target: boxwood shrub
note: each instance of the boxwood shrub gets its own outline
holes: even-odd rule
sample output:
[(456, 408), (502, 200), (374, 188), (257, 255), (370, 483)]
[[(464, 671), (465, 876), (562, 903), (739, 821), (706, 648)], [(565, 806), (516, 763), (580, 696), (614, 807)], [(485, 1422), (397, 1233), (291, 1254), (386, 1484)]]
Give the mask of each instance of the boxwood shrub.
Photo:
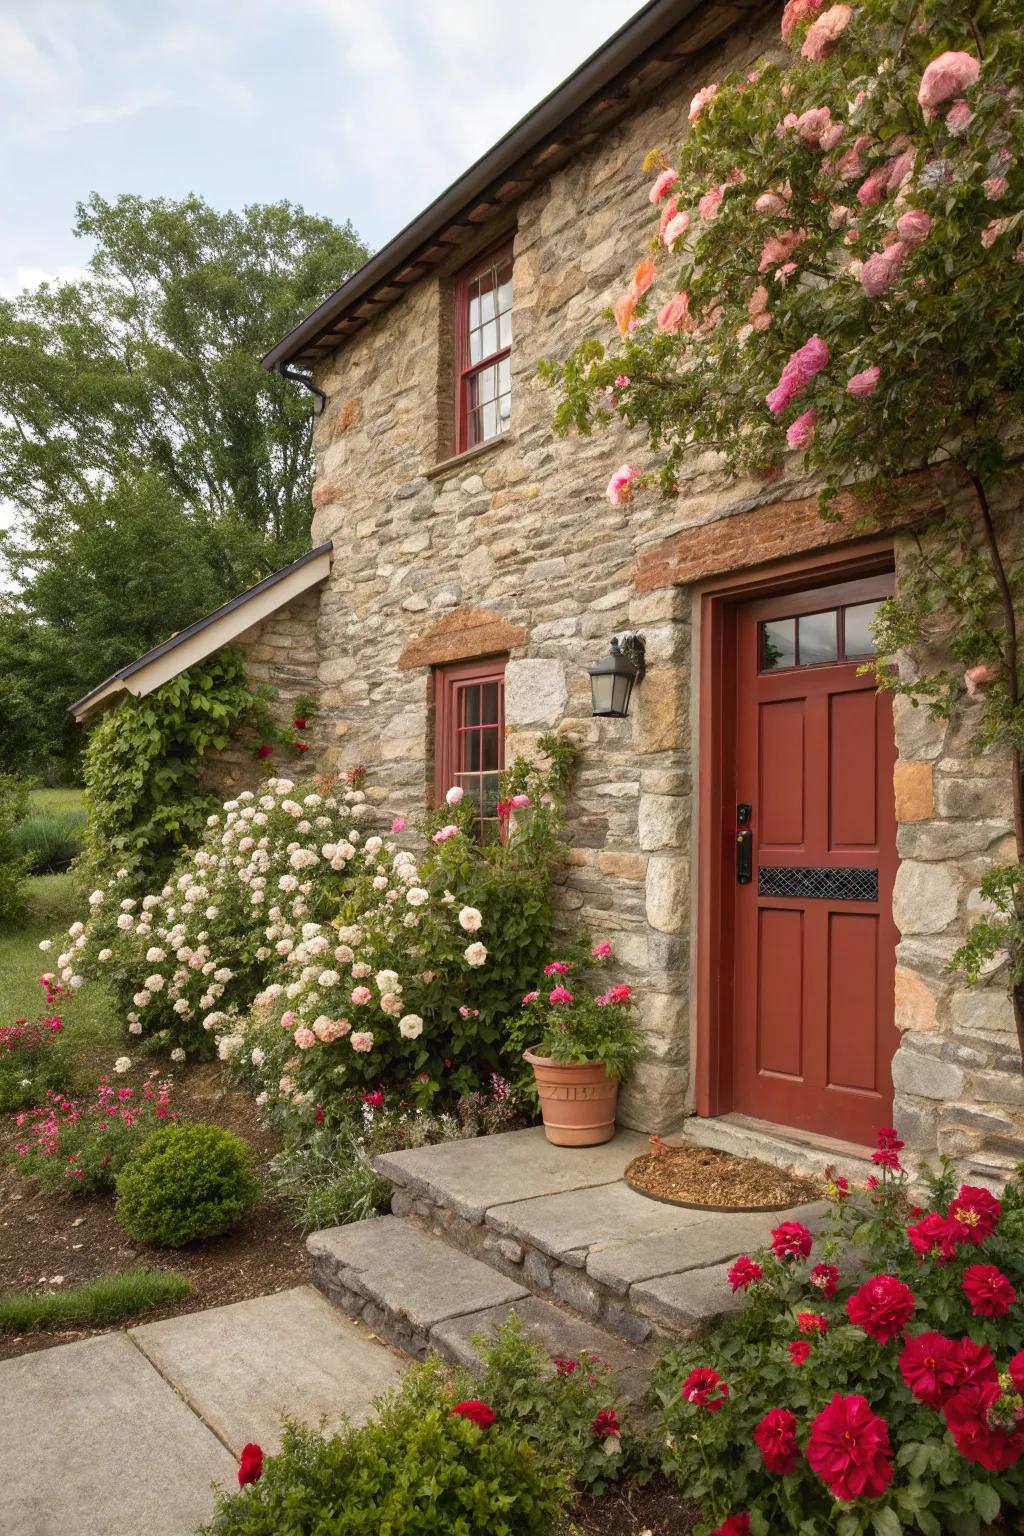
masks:
[(117, 1217), (133, 1239), (148, 1246), (178, 1248), (189, 1243), (221, 1235), (239, 1224), (255, 1206), (260, 1190), (251, 1149), (243, 1139), (219, 1127), (206, 1124), (180, 1123), (156, 1130), (133, 1154), (117, 1179)]

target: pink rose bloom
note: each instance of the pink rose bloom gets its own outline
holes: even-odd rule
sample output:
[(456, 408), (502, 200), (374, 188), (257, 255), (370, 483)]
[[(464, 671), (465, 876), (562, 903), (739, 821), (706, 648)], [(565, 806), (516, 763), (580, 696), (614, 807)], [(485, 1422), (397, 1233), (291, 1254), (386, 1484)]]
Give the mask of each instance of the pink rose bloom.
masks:
[(529, 808), (531, 802), (529, 796), (523, 792), (512, 796), (511, 803), (514, 809), (522, 809)]
[(304, 1050), (309, 1048), (316, 1044), (317, 1038), (313, 1031), (304, 1027), (295, 1031), (294, 1037), (295, 1045)]
[(673, 296), (662, 308), (657, 317), (657, 324), (660, 330), (670, 335), (678, 335), (681, 330), (688, 327), (690, 321), (688, 292), (682, 291)]
[(981, 243), (985, 249), (990, 248), (994, 243), (1006, 230), (1010, 222), (1009, 218), (996, 218), (989, 223), (981, 235)]
[(405, 830), (407, 824), (405, 816), (397, 816), (393, 821), (391, 827), (392, 833), (400, 833)]
[(610, 956), (611, 952), (611, 945), (609, 941), (604, 941), (592, 947), (592, 958), (598, 959)]
[(709, 101), (718, 93), (718, 83), (713, 83), (700, 89), (692, 99), (689, 107), (688, 118), (691, 123), (695, 121)]
[(351, 992), (351, 1000), (354, 1005), (359, 1006), (367, 1004), (371, 998), (371, 994), (370, 989), (364, 986), (358, 986)]
[(860, 135), (855, 142), (840, 158), (837, 165), (837, 173), (840, 179), (845, 182), (851, 181), (864, 174), (865, 169), (863, 159), (864, 154), (874, 141), (870, 135)]
[(793, 422), (788, 429), (786, 434), (788, 446), (792, 449), (805, 449), (813, 439), (815, 431), (817, 415), (816, 408), (812, 407)]
[(790, 261), (784, 264), (777, 269), (774, 275), (776, 281), (783, 285), (798, 269), (795, 262)]
[(563, 986), (558, 986), (549, 993), (549, 1002), (553, 1004), (566, 1004), (574, 1001), (574, 996), (568, 989)]
[(770, 327), (772, 317), (768, 311), (768, 304), (769, 296), (767, 288), (763, 285), (759, 285), (752, 294), (748, 304), (748, 313), (752, 327), (756, 332), (762, 332)]
[(708, 221), (715, 217), (724, 197), (724, 186), (718, 185), (712, 187), (703, 195), (698, 204), (699, 215), (704, 220)]
[(678, 212), (678, 199), (674, 197), (668, 200), (665, 204), (660, 215), (659, 232), (659, 238), (663, 238), (666, 226)]
[(459, 826), (452, 824), (448, 824), (440, 829), (432, 836), (432, 840), (437, 844), (441, 844), (454, 837), (459, 835), (460, 831)]
[(1009, 185), (1006, 176), (993, 176), (983, 181), (983, 189), (988, 200), (997, 200), (1005, 196)]
[(608, 501), (614, 505), (621, 504), (631, 499), (632, 493), (632, 483), (638, 478), (640, 471), (630, 465), (623, 465), (614, 472), (609, 481), (606, 491)]
[(906, 182), (913, 173), (916, 161), (917, 151), (912, 147), (907, 147), (898, 155), (888, 162), (888, 175), (886, 189), (887, 193), (894, 193)]
[(623, 390), (629, 387), (631, 381), (629, 377), (623, 374), (618, 374), (614, 382), (614, 388), (617, 390)]
[(885, 250), (875, 253), (864, 262), (859, 274), (861, 285), (866, 295), (870, 297), (880, 297), (887, 290), (906, 259), (910, 246), (904, 241), (898, 240)]
[(966, 100), (961, 98), (953, 103), (945, 118), (945, 125), (951, 135), (958, 136), (964, 133), (975, 115), (969, 106)]
[(662, 234), (663, 241), (667, 248), (671, 248), (678, 239), (685, 235), (690, 225), (691, 220), (690, 215), (687, 211), (677, 212), (665, 225)]
[(844, 4), (838, 4), (818, 16), (809, 29), (800, 53), (804, 58), (814, 62), (819, 62), (825, 59), (834, 51), (839, 39), (848, 26), (852, 16), (851, 6)]
[(522, 1006), (527, 1006), (537, 1000), (540, 995), (537, 990), (526, 993), (522, 999)]
[(831, 229), (837, 230), (845, 223), (849, 222), (851, 215), (851, 210), (847, 205), (839, 204), (832, 204), (830, 210), (828, 222)]
[(882, 202), (888, 183), (889, 169), (887, 165), (878, 167), (869, 174), (857, 191), (857, 198), (862, 207), (878, 206)]
[(903, 214), (898, 220), (896, 226), (897, 236), (911, 246), (918, 245), (928, 238), (931, 228), (931, 218), (925, 210), (919, 209), (912, 209)]
[(819, 140), (819, 147), (822, 151), (827, 153), (835, 149), (845, 136), (846, 130), (846, 125), (839, 123), (834, 123), (822, 134)]
[(781, 33), (783, 40), (788, 41), (797, 27), (803, 22), (816, 14), (820, 8), (822, 0), (789, 0), (784, 9), (781, 24)]
[(570, 968), (566, 962), (559, 961), (555, 962), (551, 962), (543, 968), (543, 974), (548, 975), (568, 975)]
[(374, 1037), (372, 1032), (366, 1031), (364, 1032), (354, 1032), (351, 1036), (351, 1045), (354, 1050), (361, 1053), (368, 1053), (372, 1049), (374, 1041)]
[(462, 787), (456, 785), (451, 787), (446, 791), (445, 798), (447, 804), (451, 806), (458, 805), (464, 797), (464, 791)]
[(287, 1028), (291, 1028), (296, 1018), (296, 1013), (292, 1010), (288, 1010), (282, 1015), (281, 1022), (282, 1027)]
[(761, 214), (772, 215), (782, 214), (786, 212), (788, 204), (781, 194), (773, 190), (769, 190), (759, 195), (754, 204), (755, 210)]
[(798, 137), (805, 143), (813, 147), (820, 147), (821, 136), (832, 127), (830, 108), (826, 107), (809, 109), (800, 115), (792, 125)]
[(941, 54), (929, 63), (922, 76), (918, 93), (918, 99), (926, 119), (933, 117), (938, 106), (951, 99), (961, 97), (963, 93), (977, 82), (980, 72), (980, 63), (972, 54), (954, 51)]
[(807, 237), (805, 229), (789, 230), (777, 236), (770, 237), (764, 244), (758, 269), (761, 273), (779, 266), (789, 259), (792, 253)]
[(664, 198), (678, 179), (678, 173), (673, 169), (669, 168), (662, 171), (657, 177), (651, 187), (649, 197), (651, 203), (655, 204)]
[(999, 674), (996, 668), (987, 664), (980, 664), (967, 669), (964, 674), (964, 680), (968, 696), (973, 700), (984, 699), (987, 687), (998, 679)]
[(829, 364), (829, 351), (826, 343), (815, 334), (800, 348), (793, 353), (784, 368), (778, 384), (766, 397), (766, 401), (773, 414), (778, 415), (795, 399), (803, 394), (814, 377)]
[(873, 394), (877, 388), (880, 378), (880, 369), (876, 364), (852, 376), (847, 383), (847, 392), (858, 398), (866, 398)]

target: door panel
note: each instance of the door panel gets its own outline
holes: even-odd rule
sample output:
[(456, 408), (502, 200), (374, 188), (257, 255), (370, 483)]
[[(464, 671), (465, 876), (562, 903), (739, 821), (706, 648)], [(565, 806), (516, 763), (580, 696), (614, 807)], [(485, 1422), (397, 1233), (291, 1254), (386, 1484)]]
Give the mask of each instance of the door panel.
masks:
[(896, 932), (890, 911), (896, 863), (892, 775), (895, 757), (891, 696), (878, 693), (872, 675), (858, 676), (864, 657), (844, 659), (845, 598), (862, 603), (890, 592), (891, 576), (746, 604), (737, 612), (735, 781), (727, 815), (743, 802), (752, 806), (753, 870), (751, 882), (735, 884), (731, 940), (734, 1007), (731, 1056), (733, 1108), (748, 1115), (871, 1145), (878, 1125), (890, 1122), (892, 1099), (890, 1063), (896, 1048), (893, 996)]

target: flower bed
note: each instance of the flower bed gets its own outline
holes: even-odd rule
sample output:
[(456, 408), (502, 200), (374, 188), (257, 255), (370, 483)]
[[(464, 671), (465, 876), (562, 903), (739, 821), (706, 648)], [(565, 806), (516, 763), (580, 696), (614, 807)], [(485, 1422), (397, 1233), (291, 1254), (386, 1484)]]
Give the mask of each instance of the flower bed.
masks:
[(817, 1236), (798, 1221), (776, 1227), (770, 1249), (737, 1259), (729, 1274), (733, 1291), (745, 1293), (747, 1307), (709, 1342), (672, 1350), (659, 1365), (655, 1379), (665, 1439), (664, 1466), (705, 1508), (717, 1536), (834, 1531), (840, 1536), (897, 1536), (900, 1531), (980, 1533), (1002, 1512), (1024, 1505), (1024, 1309), (1024, 1182), (1013, 1180), (999, 1201), (984, 1187), (954, 1186), (948, 1166), (929, 1180), (930, 1208), (911, 1206), (896, 1132), (883, 1129), (874, 1158), (880, 1169), (863, 1196), (837, 1176), (829, 1184), (831, 1215)]

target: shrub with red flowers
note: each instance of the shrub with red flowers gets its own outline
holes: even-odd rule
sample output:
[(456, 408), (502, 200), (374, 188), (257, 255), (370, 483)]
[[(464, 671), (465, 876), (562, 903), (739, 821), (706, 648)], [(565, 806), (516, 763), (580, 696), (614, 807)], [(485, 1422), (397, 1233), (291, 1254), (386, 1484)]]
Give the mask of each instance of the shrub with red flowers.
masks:
[(929, 1195), (928, 1210), (911, 1205), (896, 1132), (880, 1132), (876, 1173), (860, 1191), (830, 1178), (827, 1215), (779, 1223), (765, 1249), (734, 1261), (727, 1282), (746, 1302), (710, 1340), (676, 1347), (657, 1366), (654, 1386), (663, 1417), (665, 1470), (704, 1507), (707, 1532), (748, 1531), (753, 1536), (835, 1532), (837, 1536), (898, 1536), (899, 1531), (979, 1536), (1000, 1513), (1024, 1508), (1024, 1270), (1024, 1165), (999, 1197), (981, 1186), (956, 1186), (949, 1165), (921, 1175)]
[(15, 1146), (18, 1172), (37, 1179), (48, 1188), (83, 1194), (114, 1189), (116, 1176), (138, 1146), (159, 1126), (177, 1117), (171, 1106), (171, 1083), (153, 1072), (140, 1089), (101, 1080), (91, 1103), (74, 1101), (55, 1091), (48, 1094), (46, 1103), (16, 1115), (19, 1134)]
[(68, 1064), (58, 1045), (63, 1029), (62, 1018), (52, 1009), (59, 995), (59, 987), (55, 992), (46, 978), (40, 978), (45, 996), (46, 1011), (34, 1019), (17, 1018), (10, 1025), (0, 1025), (0, 1112), (18, 1109), (36, 1102), (48, 1091), (67, 1085)]

